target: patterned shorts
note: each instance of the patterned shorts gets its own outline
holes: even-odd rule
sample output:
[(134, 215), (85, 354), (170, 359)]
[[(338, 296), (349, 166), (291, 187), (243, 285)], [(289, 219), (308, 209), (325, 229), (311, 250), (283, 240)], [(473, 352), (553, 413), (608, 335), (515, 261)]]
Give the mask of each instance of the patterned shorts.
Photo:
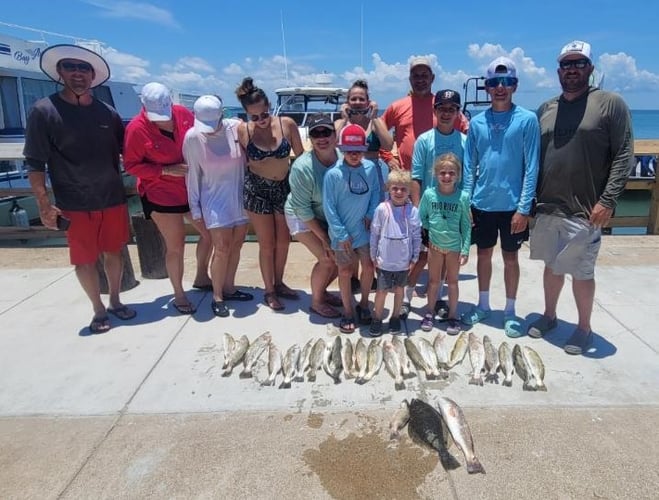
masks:
[(255, 174), (248, 170), (245, 175), (244, 194), (244, 207), (247, 211), (258, 214), (265, 214), (284, 213), (284, 206), (287, 196), (290, 191), (288, 176), (282, 180), (273, 180), (264, 178)]

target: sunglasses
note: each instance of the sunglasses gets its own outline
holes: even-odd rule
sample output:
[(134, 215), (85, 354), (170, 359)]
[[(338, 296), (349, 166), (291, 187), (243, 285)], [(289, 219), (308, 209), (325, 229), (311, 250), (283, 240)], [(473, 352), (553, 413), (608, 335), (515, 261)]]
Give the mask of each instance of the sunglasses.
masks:
[(502, 84), (505, 87), (511, 87), (517, 85), (519, 79), (512, 77), (507, 77), (501, 76), (503, 77), (495, 77), (486, 79), (485, 82), (486, 87), (495, 88)]
[(93, 70), (92, 66), (88, 63), (84, 62), (80, 63), (66, 62), (60, 62), (60, 68), (68, 72), (72, 72), (76, 71), (86, 73), (90, 72)]
[(334, 132), (335, 131), (325, 127), (319, 127), (309, 132), (309, 136), (312, 138), (327, 138), (331, 136)]
[(369, 187), (368, 183), (364, 177), (360, 174), (355, 174), (354, 177), (357, 178), (353, 180), (353, 174), (354, 173), (350, 172), (348, 182), (350, 192), (354, 194), (361, 195), (365, 194), (369, 192)]
[(590, 61), (585, 58), (580, 59), (572, 60), (564, 60), (559, 63), (561, 69), (565, 70), (573, 68), (580, 69), (584, 69), (590, 65)]
[(349, 110), (348, 108), (348, 115), (352, 116), (353, 115), (365, 115), (369, 113), (370, 112), (370, 108), (360, 109), (354, 109), (350, 108)]
[(254, 115), (250, 115), (249, 117), (251, 121), (255, 122), (264, 120), (270, 117), (270, 112), (262, 112), (262, 113)]

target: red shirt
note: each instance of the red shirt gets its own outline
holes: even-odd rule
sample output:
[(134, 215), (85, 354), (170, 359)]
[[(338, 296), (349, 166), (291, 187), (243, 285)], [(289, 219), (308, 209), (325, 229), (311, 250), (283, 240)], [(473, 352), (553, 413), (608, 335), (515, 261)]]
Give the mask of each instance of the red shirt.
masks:
[(164, 206), (173, 206), (184, 205), (188, 203), (187, 192), (185, 177), (179, 176), (162, 175), (163, 166), (185, 162), (182, 153), (182, 145), (186, 132), (194, 125), (194, 116), (188, 109), (180, 105), (172, 105), (172, 117), (174, 125), (173, 133), (174, 139), (163, 135), (157, 125), (149, 120), (144, 109), (130, 121), (126, 128), (124, 143), (123, 162), (126, 172), (137, 177), (137, 186), (138, 192), (141, 196), (145, 196), (153, 203)]
[[(382, 117), (388, 129), (395, 128), (395, 138), (401, 167), (405, 170), (411, 170), (411, 163), (415, 139), (421, 134), (436, 126), (436, 120), (434, 110), (434, 94), (423, 96), (407, 96), (392, 103), (385, 111)], [(461, 111), (456, 117), (454, 128), (466, 134), (468, 127), (468, 121)]]

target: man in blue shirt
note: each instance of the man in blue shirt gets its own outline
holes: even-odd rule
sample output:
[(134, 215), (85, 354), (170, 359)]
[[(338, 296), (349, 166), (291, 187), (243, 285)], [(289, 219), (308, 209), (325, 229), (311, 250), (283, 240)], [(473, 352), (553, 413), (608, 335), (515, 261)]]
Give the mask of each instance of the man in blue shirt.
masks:
[(471, 196), (473, 222), (472, 240), (477, 246), (477, 269), (479, 292), (479, 303), (461, 317), (465, 324), (472, 325), (490, 316), (489, 290), (492, 272), (492, 257), (495, 244), (500, 238), (504, 269), (504, 279), (506, 298), (504, 313), (504, 332), (510, 337), (522, 336), (521, 320), (515, 315), (515, 303), (520, 274), (518, 258), (518, 251), (524, 241), (528, 239), (528, 222), (537, 183), (540, 139), (539, 123), (535, 114), (514, 104), (512, 98), (518, 83), (516, 68), (512, 60), (501, 56), (489, 64), (485, 86), (492, 102), (491, 107), (471, 120), (465, 149), (463, 190)]

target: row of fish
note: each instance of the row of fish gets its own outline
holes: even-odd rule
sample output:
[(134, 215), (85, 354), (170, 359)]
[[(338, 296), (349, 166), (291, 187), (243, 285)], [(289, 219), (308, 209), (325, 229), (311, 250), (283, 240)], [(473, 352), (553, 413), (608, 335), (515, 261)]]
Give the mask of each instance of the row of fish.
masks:
[(280, 371), (284, 376), (279, 388), (290, 388), (292, 381), (303, 381), (306, 372), (308, 381), (315, 382), (318, 369), (322, 368), (337, 384), (341, 382), (340, 376), (343, 371), (345, 379), (355, 379), (356, 383), (363, 384), (371, 380), (380, 370), (382, 365), (394, 380), (395, 390), (405, 389), (405, 379), (414, 376), (411, 366), (424, 373), (427, 380), (448, 379), (448, 370), (461, 363), (468, 352), (473, 371), (468, 383), (482, 386), (484, 381), (498, 383), (499, 371), (504, 374), (503, 386), (512, 386), (512, 376), (515, 372), (524, 380), (523, 389), (547, 391), (544, 382), (545, 369), (542, 360), (536, 351), (527, 346), (515, 345), (512, 349), (505, 341), (496, 349), (487, 334), (482, 339), (472, 332), (460, 334), (449, 352), (447, 335), (439, 331), (432, 343), (424, 337), (408, 337), (403, 340), (398, 336), (393, 336), (390, 340), (374, 339), (369, 342), (360, 337), (353, 345), (350, 339), (335, 334), (331, 340), (310, 338), (302, 348), (298, 343), (293, 345), (283, 354), (273, 341), (269, 332), (265, 332), (250, 343), (245, 334), (236, 340), (228, 333), (224, 333), (224, 355), (223, 376), (229, 376), (235, 367), (242, 362), (243, 368), (239, 378), (252, 378), (252, 370), (261, 355), (268, 351), (268, 379), (261, 385), (275, 385), (275, 380)]
[(464, 456), (469, 474), (486, 472), (475, 453), (473, 439), (471, 432), (463, 412), (459, 405), (447, 397), (439, 397), (438, 404), (439, 411), (429, 404), (419, 399), (403, 400), (399, 409), (395, 412), (390, 421), (391, 439), (398, 438), (400, 431), (407, 425), (409, 434), (413, 441), (421, 445), (426, 446), (438, 452), (443, 466), (448, 470), (457, 468), (460, 464), (449, 452), (452, 441)]

